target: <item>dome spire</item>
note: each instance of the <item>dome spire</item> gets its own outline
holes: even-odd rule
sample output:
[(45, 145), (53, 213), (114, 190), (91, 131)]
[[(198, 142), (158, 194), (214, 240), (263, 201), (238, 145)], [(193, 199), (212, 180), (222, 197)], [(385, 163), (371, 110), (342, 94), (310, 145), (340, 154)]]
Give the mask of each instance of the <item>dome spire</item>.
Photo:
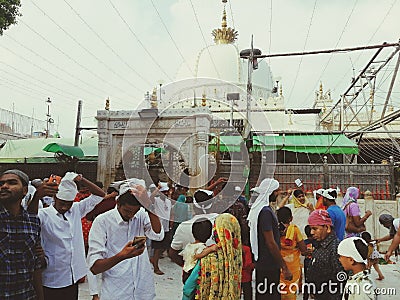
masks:
[(217, 44), (230, 44), (234, 43), (237, 38), (238, 32), (234, 29), (230, 27), (227, 27), (226, 14), (225, 6), (227, 2), (227, 0), (223, 0), (221, 1), (225, 4), (224, 5), (221, 28), (215, 29), (211, 32), (214, 37), (214, 42)]

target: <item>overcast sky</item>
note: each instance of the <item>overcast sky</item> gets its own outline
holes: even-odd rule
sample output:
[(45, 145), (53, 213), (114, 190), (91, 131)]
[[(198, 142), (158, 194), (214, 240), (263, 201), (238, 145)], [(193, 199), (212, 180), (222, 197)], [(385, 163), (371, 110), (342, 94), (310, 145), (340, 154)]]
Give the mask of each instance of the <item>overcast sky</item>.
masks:
[[(177, 71), (184, 61), (190, 62), (204, 46), (213, 44), (212, 29), (220, 27), (223, 6), (220, 0), (22, 0), (21, 16), (17, 24), (9, 28), (0, 39), (0, 107), (12, 111), (13, 104), (16, 112), (45, 120), (47, 96), (52, 100), (51, 113), (63, 137), (73, 136), (78, 98), (83, 100), (83, 126), (96, 126), (94, 118), (97, 109), (104, 109), (105, 98), (110, 97), (112, 109), (133, 109), (142, 101), (146, 91), (151, 91), (161, 80), (165, 84), (174, 80)], [(352, 47), (397, 42), (400, 37), (400, 1), (388, 0), (339, 0), (331, 1), (299, 0), (230, 0), (226, 5), (229, 27), (235, 27), (239, 34), (237, 44), (239, 49), (249, 48), (252, 33), (255, 47), (261, 49), (263, 53), (282, 53)], [(274, 76), (280, 76), (286, 101), (290, 107), (309, 107), (321, 80), (326, 90), (331, 88), (333, 99), (337, 100), (349, 85), (353, 73), (357, 74), (371, 58), (376, 49), (369, 51), (301, 57), (272, 58), (268, 60)], [(393, 104), (399, 106), (400, 85), (396, 81)], [(382, 96), (384, 92), (384, 83), (390, 82), (391, 76), (382, 76)], [(393, 70), (394, 61), (388, 67), (386, 74)]]

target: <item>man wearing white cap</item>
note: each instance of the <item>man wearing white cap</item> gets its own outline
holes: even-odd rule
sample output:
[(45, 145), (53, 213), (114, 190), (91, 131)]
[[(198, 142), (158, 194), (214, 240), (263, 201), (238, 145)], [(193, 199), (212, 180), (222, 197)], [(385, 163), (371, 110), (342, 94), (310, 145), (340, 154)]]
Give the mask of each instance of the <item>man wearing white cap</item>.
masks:
[(153, 192), (150, 198), (153, 201), (154, 198), (154, 209), (155, 213), (160, 219), (161, 224), (164, 230), (164, 239), (160, 241), (152, 241), (151, 246), (154, 251), (154, 255), (151, 259), (154, 269), (154, 273), (158, 275), (163, 275), (164, 273), (159, 268), (158, 264), (161, 254), (164, 250), (169, 248), (170, 244), (170, 237), (169, 233), (170, 231), (171, 209), (172, 206), (170, 201), (167, 196), (169, 191), (169, 187), (167, 182), (159, 182), (158, 187)]
[(328, 188), (330, 189), (326, 189), (322, 192), (323, 200), (323, 204), (327, 207), (327, 211), (329, 215), (332, 220), (333, 227), (337, 237), (339, 241), (343, 241), (345, 234), (346, 220), (346, 216), (342, 209), (336, 204), (337, 193), (337, 189)]
[(362, 238), (356, 237), (349, 237), (340, 242), (338, 248), (339, 260), (343, 267), (347, 271), (352, 271), (352, 275), (347, 280), (342, 299), (349, 300), (376, 300), (377, 296), (375, 292), (375, 282), (370, 278), (370, 274), (366, 267), (368, 255), (368, 245)]
[[(81, 175), (71, 172), (67, 172), (61, 181), (58, 187), (58, 191), (54, 197), (54, 205), (39, 210), (38, 213), (41, 223), (42, 237), (42, 243), (47, 263), (47, 267), (43, 272), (43, 282), (44, 298), (49, 300), (60, 299), (78, 299), (78, 288), (77, 281), (87, 275), (87, 270), (81, 220), (85, 215), (93, 209), (96, 205), (102, 201), (105, 194), (101, 189)], [(78, 202), (73, 202), (78, 192), (76, 182), (79, 181), (89, 188), (92, 195)]]
[(120, 186), (116, 207), (100, 215), (94, 220), (89, 236), (89, 242), (88, 265), (93, 274), (102, 273), (101, 300), (117, 299), (126, 300), (151, 300), (155, 298), (154, 276), (145, 244), (146, 237), (152, 240), (163, 240), (164, 232), (158, 217), (154, 212), (143, 180), (131, 179)]
[[(171, 246), (168, 253), (172, 261), (181, 266), (185, 265), (184, 264), (183, 257), (179, 253), (184, 249), (186, 245), (195, 241), (192, 232), (192, 226), (197, 220), (206, 218), (210, 220), (213, 224), (215, 219), (218, 215), (217, 213), (210, 213), (213, 206), (212, 198), (213, 200), (213, 191), (200, 189), (194, 192), (193, 199), (193, 206), (194, 216), (189, 220), (182, 222), (177, 228), (173, 237), (172, 241)], [(214, 244), (210, 237), (206, 243), (208, 245)]]

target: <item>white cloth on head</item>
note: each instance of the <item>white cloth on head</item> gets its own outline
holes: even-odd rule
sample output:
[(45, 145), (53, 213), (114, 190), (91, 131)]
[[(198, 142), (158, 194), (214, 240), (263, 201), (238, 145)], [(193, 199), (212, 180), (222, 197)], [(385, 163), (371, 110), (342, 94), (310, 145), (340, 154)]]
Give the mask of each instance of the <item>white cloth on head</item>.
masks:
[(74, 181), (74, 179), (78, 176), (80, 176), (77, 173), (73, 172), (67, 172), (62, 179), (70, 181)]
[(169, 187), (167, 182), (159, 182), (159, 190), (160, 192), (164, 192), (169, 190)]
[[(126, 244), (136, 236), (147, 236), (148, 239), (160, 241), (164, 238), (164, 232), (162, 228), (160, 233), (155, 233), (151, 226), (150, 218), (143, 208), (136, 213), (133, 218), (128, 221), (124, 221), (119, 212), (117, 207), (96, 217), (89, 233), (89, 242), (88, 263), (89, 269), (99, 259), (103, 259), (113, 257), (123, 249)], [(101, 300), (112, 300), (116, 299), (127, 300), (152, 300), (155, 298), (154, 275), (149, 259), (146, 247), (143, 253), (138, 256), (123, 260), (106, 271), (102, 273), (101, 296)]]
[(322, 195), (323, 197), (328, 199), (331, 200), (335, 200), (337, 199), (329, 194), (330, 193), (334, 191), (336, 191), (338, 193), (337, 189), (330, 188), (328, 189), (323, 190)]
[(368, 244), (362, 239), (358, 237), (350, 237), (341, 241), (338, 246), (338, 250), (337, 251), (339, 255), (352, 258), (357, 262), (367, 264), (367, 258), (363, 259), (361, 255), (357, 249), (355, 244), (354, 241), (356, 240), (360, 240), (364, 243), (367, 248)]
[(58, 191), (56, 195), (57, 198), (61, 200), (68, 201), (74, 201), (75, 198), (78, 192), (77, 186), (74, 180), (76, 178), (77, 174), (72, 172), (67, 172), (65, 176), (62, 178), (60, 183), (58, 187)]
[(243, 190), (239, 187), (241, 186), (235, 186), (235, 190), (236, 192), (240, 192)]
[(73, 284), (86, 275), (87, 271), (81, 219), (99, 203), (104, 199), (96, 195), (92, 195), (78, 202), (74, 202), (69, 210), (62, 216), (53, 205), (39, 210), (38, 215), (41, 226), (41, 237), (42, 245), (47, 261), (47, 266), (43, 271), (42, 276), (43, 286), (54, 288), (62, 288)]
[(134, 190), (137, 185), (139, 185), (145, 188), (146, 188), (144, 180), (135, 178), (131, 178), (124, 181), (124, 182), (120, 184), (119, 189), (119, 195), (115, 198), (118, 199), (118, 197), (124, 194), (129, 191)]
[(264, 206), (269, 206), (269, 198), (272, 193), (279, 188), (279, 182), (272, 178), (265, 178), (260, 184), (260, 185), (254, 188), (255, 192), (260, 193), (252, 205), (247, 219), (249, 221), (250, 233), (250, 241), (253, 254), (256, 261), (258, 260), (258, 236), (257, 232), (258, 224), (258, 217), (260, 212)]

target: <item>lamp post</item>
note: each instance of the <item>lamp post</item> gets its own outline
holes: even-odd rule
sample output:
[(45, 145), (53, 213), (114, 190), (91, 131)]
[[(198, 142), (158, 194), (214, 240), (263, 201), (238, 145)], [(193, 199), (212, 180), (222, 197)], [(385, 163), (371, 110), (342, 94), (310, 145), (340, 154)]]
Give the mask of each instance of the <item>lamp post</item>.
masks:
[(46, 132), (45, 137), (48, 138), (49, 134), (49, 130), (50, 124), (54, 123), (54, 121), (51, 117), (50, 112), (50, 107), (51, 101), (49, 96), (46, 101), (47, 106), (46, 123)]
[(243, 134), (242, 135), (245, 140), (249, 139), (251, 128), (250, 117), (251, 119), (251, 108), (252, 86), (252, 71), (258, 69), (258, 63), (257, 58), (266, 58), (266, 55), (261, 55), (261, 50), (253, 48), (253, 35), (251, 41), (251, 48), (240, 51), (240, 58), (248, 59), (248, 72), (247, 93), (246, 118), (244, 126)]

